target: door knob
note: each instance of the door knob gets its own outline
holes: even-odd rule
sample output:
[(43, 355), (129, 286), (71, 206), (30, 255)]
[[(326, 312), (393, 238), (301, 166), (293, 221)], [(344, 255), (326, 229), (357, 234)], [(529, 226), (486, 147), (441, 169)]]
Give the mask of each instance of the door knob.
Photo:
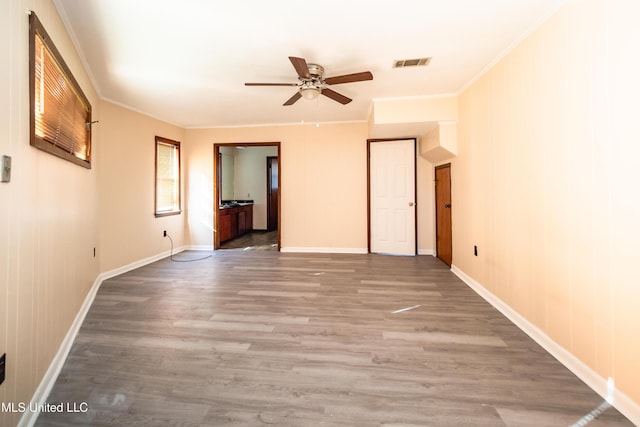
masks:
[(451, 208), (451, 204), (445, 204), (444, 207), (447, 208)]
[(408, 204), (410, 207), (415, 205), (414, 204), (413, 202), (409, 202)]

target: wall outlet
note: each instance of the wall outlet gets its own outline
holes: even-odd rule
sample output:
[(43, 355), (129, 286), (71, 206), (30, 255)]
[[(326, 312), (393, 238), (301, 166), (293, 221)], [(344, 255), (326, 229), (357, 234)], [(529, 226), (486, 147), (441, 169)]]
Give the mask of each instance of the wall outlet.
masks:
[(0, 358), (0, 384), (2, 384), (3, 383), (5, 378), (6, 358), (6, 353), (4, 353)]
[(165, 229), (163, 232), (163, 237), (167, 237), (167, 232)]

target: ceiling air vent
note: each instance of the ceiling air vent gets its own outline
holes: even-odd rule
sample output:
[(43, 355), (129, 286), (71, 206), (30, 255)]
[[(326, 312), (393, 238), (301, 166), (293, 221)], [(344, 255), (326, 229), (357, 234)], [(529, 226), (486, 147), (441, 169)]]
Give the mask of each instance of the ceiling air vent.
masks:
[(407, 59), (399, 60), (395, 60), (392, 68), (399, 68), (417, 66), (424, 66), (428, 65), (432, 58), (430, 57), (423, 58)]

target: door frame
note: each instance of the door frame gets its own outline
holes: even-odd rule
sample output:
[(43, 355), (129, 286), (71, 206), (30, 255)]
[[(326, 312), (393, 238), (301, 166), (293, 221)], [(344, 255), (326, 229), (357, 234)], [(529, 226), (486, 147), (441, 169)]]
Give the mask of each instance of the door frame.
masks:
[(367, 139), (367, 223), (367, 247), (368, 253), (371, 253), (371, 144), (374, 143), (411, 140), (413, 143), (414, 153), (413, 157), (414, 167), (414, 214), (415, 218), (414, 223), (414, 256), (418, 254), (418, 214), (417, 193), (418, 189), (417, 184), (417, 138), (413, 137), (399, 137), (397, 138), (389, 138)]
[(221, 182), (220, 151), (220, 147), (262, 147), (277, 146), (278, 168), (278, 198), (277, 239), (277, 250), (280, 251), (281, 247), (281, 206), (282, 194), (281, 190), (282, 180), (282, 175), (281, 144), (278, 140), (277, 142), (239, 142), (213, 143), (213, 232), (213, 249), (216, 250), (220, 249), (220, 240), (217, 231), (219, 228), (219, 205), (221, 193), (220, 182)]
[[(446, 264), (450, 267), (452, 266), (441, 258), (438, 252), (439, 247), (438, 220), (439, 219), (437, 203), (438, 203), (438, 189), (434, 187), (434, 200), (435, 232), (435, 237), (436, 243), (435, 252), (435, 256)], [(440, 169), (449, 168), (449, 194), (448, 199), (451, 200), (451, 163), (447, 163), (440, 165), (434, 167), (434, 182), (437, 187), (437, 179), (436, 181), (437, 171)], [(449, 208), (449, 216), (451, 217), (449, 223), (450, 226), (449, 233), (451, 235), (450, 244), (450, 252), (453, 257), (452, 215), (451, 208)]]

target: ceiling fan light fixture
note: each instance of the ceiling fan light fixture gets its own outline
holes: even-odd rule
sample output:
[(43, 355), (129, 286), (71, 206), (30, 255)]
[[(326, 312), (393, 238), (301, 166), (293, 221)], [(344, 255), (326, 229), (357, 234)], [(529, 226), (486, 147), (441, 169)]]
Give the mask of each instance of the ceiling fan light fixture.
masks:
[(297, 86), (297, 91), (288, 100), (284, 102), (283, 106), (290, 106), (297, 102), (300, 98), (304, 98), (308, 100), (315, 100), (321, 94), (343, 105), (350, 103), (353, 100), (329, 88), (330, 85), (334, 85), (371, 80), (373, 79), (372, 73), (368, 71), (324, 78), (324, 68), (317, 64), (309, 63), (303, 58), (289, 56), (289, 59), (293, 66), (298, 76), (298, 83), (245, 83), (246, 86)]
[(321, 91), (320, 88), (313, 86), (302, 86), (300, 89), (300, 93), (303, 98), (308, 100), (312, 100), (317, 99)]

